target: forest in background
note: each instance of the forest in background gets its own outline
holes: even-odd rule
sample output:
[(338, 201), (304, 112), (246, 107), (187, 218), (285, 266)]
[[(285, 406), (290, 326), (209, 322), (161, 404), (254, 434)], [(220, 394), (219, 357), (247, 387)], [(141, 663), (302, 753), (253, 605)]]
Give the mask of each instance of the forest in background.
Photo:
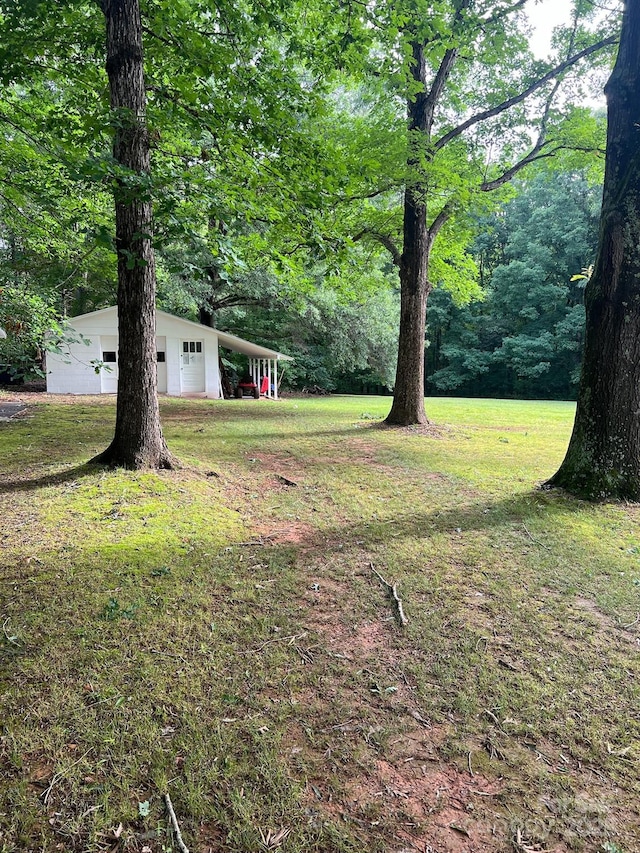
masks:
[[(295, 357), (284, 378), (285, 387), (386, 394), (394, 384), (400, 305), (397, 258), (389, 247), (399, 232), (402, 189), (406, 176), (406, 123), (391, 67), (386, 81), (342, 45), (340, 56), (321, 56), (322, 39), (279, 10), (289, 29), (281, 30), (255, 12), (226, 22), (235, 36), (233, 73), (223, 67), (225, 46), (213, 70), (209, 44), (177, 31), (176, 10), (154, 19), (146, 35), (154, 173), (151, 181), (155, 208), (159, 308), (279, 349)], [(610, 67), (607, 51), (569, 83), (569, 99), (551, 109), (550, 94), (542, 120), (549, 147), (513, 180), (490, 194), (470, 190), (475, 171), (498, 169), (535, 137), (535, 123), (527, 109), (477, 136), (467, 153), (454, 149), (435, 168), (434, 187), (456, 185), (455, 211), (438, 238), (430, 266), (431, 293), (425, 345), (425, 393), (475, 396), (569, 398), (575, 397), (584, 323), (583, 276), (595, 257), (603, 162), (604, 115), (576, 104)], [(61, 18), (69, 40), (62, 48), (43, 23), (42, 41), (26, 49), (26, 30), (14, 32), (0, 112), (0, 323), (10, 334), (0, 345), (0, 371), (5, 379), (36, 376), (42, 361), (44, 333), (52, 328), (64, 337), (64, 319), (115, 303), (117, 286), (110, 185), (121, 177), (109, 153), (110, 123), (100, 90), (104, 86), (99, 27), (79, 27), (93, 17), (77, 2)], [(522, 74), (539, 77), (545, 66), (528, 54), (522, 31), (514, 24), (492, 48), (495, 75), (499, 75), (506, 45), (521, 50), (522, 70), (507, 62), (512, 87)], [(557, 56), (567, 43), (575, 51), (587, 36), (580, 13), (571, 31), (556, 33)], [(238, 59), (259, 56), (261, 65), (252, 79), (243, 78)], [(450, 110), (467, 84), (463, 72), (452, 89)], [(180, 43), (191, 51), (191, 67), (174, 54)], [(474, 97), (484, 98), (497, 81), (486, 79)], [(318, 42), (315, 55), (301, 59), (310, 39)], [(219, 74), (215, 81), (189, 77), (197, 71)], [(349, 23), (354, 40), (364, 36)], [(48, 37), (47, 61), (41, 56)]]
[[(537, 173), (513, 185), (510, 199), (493, 212), (477, 219), (469, 251), (478, 268), (477, 289), (470, 300), (461, 299), (445, 287), (436, 287), (430, 299), (425, 354), (426, 394), (554, 399), (573, 399), (576, 394), (583, 340), (585, 271), (592, 265), (596, 247), (601, 188), (585, 171), (559, 172), (539, 169)], [(220, 328), (295, 356), (295, 362), (287, 368), (284, 385), (296, 389), (311, 387), (346, 393), (388, 393), (393, 386), (400, 295), (391, 263), (372, 264), (365, 295), (344, 294), (324, 281), (325, 271), (319, 265), (313, 288), (304, 293), (282, 293), (277, 275), (265, 269), (248, 270), (223, 283), (235, 299), (216, 310), (215, 324)], [(0, 266), (3, 322), (10, 329), (17, 318), (21, 333), (0, 344), (1, 371), (16, 369), (30, 378), (37, 376), (38, 346), (44, 330), (64, 312), (71, 316), (115, 303), (116, 282), (106, 274), (96, 292), (85, 285), (60, 288), (58, 265), (37, 267), (37, 258), (22, 251), (19, 235), (6, 231)], [(160, 254), (159, 308), (198, 321), (198, 279), (187, 277), (189, 257), (175, 257), (169, 252)], [(34, 269), (22, 271), (29, 263)]]

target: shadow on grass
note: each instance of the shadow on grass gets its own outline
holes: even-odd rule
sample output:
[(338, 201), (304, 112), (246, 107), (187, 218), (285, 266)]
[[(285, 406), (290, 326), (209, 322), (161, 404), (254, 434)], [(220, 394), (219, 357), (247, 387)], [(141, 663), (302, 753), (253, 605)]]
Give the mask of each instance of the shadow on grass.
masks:
[(188, 420), (198, 420), (206, 418), (223, 421), (276, 420), (288, 417), (295, 418), (296, 411), (284, 411), (278, 408), (259, 404), (257, 400), (250, 404), (235, 404), (230, 401), (226, 401), (224, 406), (220, 400), (206, 400), (198, 401), (191, 399), (187, 401), (173, 402), (168, 405), (160, 400), (161, 417), (163, 421)]
[(371, 544), (402, 539), (425, 539), (435, 534), (479, 532), (520, 525), (524, 534), (535, 540), (526, 528), (526, 522), (531, 519), (543, 520), (546, 527), (552, 526), (558, 516), (585, 508), (585, 504), (563, 493), (532, 490), (521, 494), (499, 500), (476, 501), (472, 503), (425, 512), (410, 512), (394, 518), (360, 522), (355, 524), (326, 528), (321, 534), (323, 548), (335, 541), (340, 549), (352, 540)]
[[(285, 442), (289, 439), (299, 438), (326, 437), (365, 434), (362, 428), (354, 425), (350, 427), (320, 430), (313, 429), (305, 430), (269, 432), (261, 432), (240, 437), (236, 437), (238, 441), (244, 442), (268, 439), (276, 439), (281, 442)], [(256, 451), (258, 455), (260, 451), (259, 447)]]
[(60, 485), (94, 475), (105, 467), (101, 465), (88, 463), (84, 463), (53, 474), (44, 474), (31, 478), (16, 478), (0, 482), (0, 494), (33, 491), (51, 486)]

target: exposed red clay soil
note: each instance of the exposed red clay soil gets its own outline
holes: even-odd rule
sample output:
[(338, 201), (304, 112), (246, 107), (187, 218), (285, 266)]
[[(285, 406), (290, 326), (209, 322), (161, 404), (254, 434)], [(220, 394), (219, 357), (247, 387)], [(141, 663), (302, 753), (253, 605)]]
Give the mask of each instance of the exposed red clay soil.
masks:
[[(431, 726), (422, 714), (410, 685), (398, 678), (404, 659), (394, 640), (396, 626), (390, 609), (390, 620), (358, 618), (350, 578), (339, 581), (323, 576), (318, 565), (318, 580), (301, 594), (301, 601), (307, 609), (303, 626), (319, 635), (325, 651), (349, 672), (382, 671), (394, 676), (395, 692), (385, 696), (369, 691), (367, 722), (363, 718), (363, 696), (368, 687), (350, 690), (339, 676), (328, 678), (323, 674), (318, 696), (296, 696), (299, 703), (340, 754), (347, 742), (362, 755), (359, 761), (340, 765), (330, 746), (323, 755), (318, 755), (302, 733), (290, 732), (287, 745), (291, 756), (302, 752), (312, 770), (307, 789), (307, 811), (312, 819), (343, 822), (356, 837), (362, 839), (364, 851), (373, 839), (385, 839), (389, 851), (430, 851), (434, 853), (497, 853), (508, 849), (509, 828), (502, 813), (491, 809), (500, 793), (502, 784), (479, 775), (461, 771), (441, 761), (438, 752), (451, 726)], [(372, 715), (382, 726), (372, 726), (368, 734), (374, 737), (384, 729), (390, 738), (381, 749), (373, 742), (363, 748)], [(340, 721), (313, 716), (321, 701), (341, 710)], [(330, 793), (327, 785), (334, 773), (340, 793)]]
[(258, 531), (258, 535), (273, 545), (298, 545), (302, 547), (310, 546), (314, 543), (315, 532), (313, 527), (302, 522), (294, 521), (289, 522), (280, 519), (273, 525), (261, 525)]
[[(502, 853), (510, 849), (511, 830), (503, 813), (494, 806), (501, 794), (502, 783), (443, 764), (437, 757), (437, 748), (444, 739), (445, 731), (441, 728), (414, 727), (406, 730), (386, 747), (383, 756), (379, 754), (344, 769), (344, 776), (338, 782), (339, 794), (332, 793), (326, 782), (331, 776), (328, 759), (315, 761), (315, 773), (308, 781), (306, 792), (306, 810), (312, 821), (342, 823), (362, 842), (362, 851), (369, 849), (375, 838), (378, 846), (383, 838), (387, 849), (396, 853), (414, 851), (434, 853)], [(556, 846), (553, 853), (564, 853), (565, 848)]]
[[(305, 808), (311, 822), (341, 824), (360, 843), (363, 853), (375, 846), (391, 853), (513, 853), (567, 853), (572, 847), (553, 837), (554, 817), (544, 818), (544, 803), (531, 803), (532, 811), (517, 809), (520, 819), (513, 817), (506, 806), (512, 799), (509, 782), (487, 777), (472, 767), (466, 770), (464, 758), (449, 762), (443, 756), (443, 749), (453, 730), (453, 724), (433, 725), (403, 670), (406, 665), (406, 648), (384, 589), (381, 584), (378, 616), (364, 615), (358, 600), (358, 587), (363, 581), (375, 583), (366, 558), (358, 571), (335, 578), (335, 559), (329, 565), (320, 551), (304, 553), (308, 581), (299, 595), (301, 629), (310, 633), (304, 641), (312, 651), (308, 664), (316, 668), (318, 687), (290, 697), (300, 708), (299, 731), (289, 731), (283, 755), (295, 776), (307, 779)], [(568, 770), (554, 759), (550, 743), (548, 757), (544, 745), (538, 745), (540, 757), (553, 773)], [(596, 850), (598, 835), (589, 836), (586, 849)], [(610, 790), (602, 802), (612, 803)], [(588, 784), (581, 776), (577, 788)], [(560, 817), (556, 827), (564, 827)]]

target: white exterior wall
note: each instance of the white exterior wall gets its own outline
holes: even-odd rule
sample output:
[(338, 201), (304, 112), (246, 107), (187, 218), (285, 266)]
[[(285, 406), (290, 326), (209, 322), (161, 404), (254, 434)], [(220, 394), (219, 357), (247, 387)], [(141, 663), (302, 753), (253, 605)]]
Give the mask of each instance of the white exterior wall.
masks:
[(157, 366), (157, 390), (159, 394), (167, 394), (167, 373), (166, 350), (166, 338), (163, 336), (157, 336), (156, 341), (156, 346), (157, 352), (163, 352), (165, 356), (165, 361), (163, 362), (158, 361)]
[(166, 340), (167, 376), (167, 394), (170, 396), (181, 396), (180, 359), (180, 339), (176, 337), (171, 337), (167, 334)]
[[(89, 341), (89, 346), (82, 343), (69, 345), (70, 359), (49, 353), (47, 359), (47, 390), (52, 393), (85, 394), (98, 394), (103, 392), (102, 377), (89, 362), (102, 359), (101, 339), (107, 339), (110, 350), (117, 349), (117, 311), (115, 306), (72, 319), (69, 325)], [(183, 341), (201, 341), (204, 364), (204, 391), (197, 395), (217, 399), (221, 397), (219, 362), (219, 336), (216, 330), (160, 312), (156, 316), (156, 349), (165, 351), (165, 363), (159, 367), (159, 392), (174, 396), (182, 396)], [(252, 358), (251, 352), (259, 348), (249, 342), (224, 333), (220, 333), (224, 345), (243, 352)]]
[(206, 338), (204, 343), (205, 349), (205, 392), (207, 397), (216, 399), (220, 397), (220, 383), (218, 354), (218, 340), (216, 335), (211, 335)]
[(218, 398), (219, 378), (217, 370), (218, 356), (218, 350), (217, 337), (213, 329), (185, 322), (178, 318), (162, 314), (157, 314), (157, 336), (166, 336), (167, 382), (167, 394), (171, 396), (182, 396), (181, 367), (182, 344), (183, 340), (202, 340), (203, 344), (205, 363), (205, 396)]
[(101, 394), (101, 375), (95, 372), (94, 366), (89, 363), (93, 360), (100, 360), (101, 356), (100, 343), (100, 334), (91, 336), (89, 346), (82, 343), (75, 343), (64, 347), (64, 354), (47, 353), (47, 392), (55, 394)]

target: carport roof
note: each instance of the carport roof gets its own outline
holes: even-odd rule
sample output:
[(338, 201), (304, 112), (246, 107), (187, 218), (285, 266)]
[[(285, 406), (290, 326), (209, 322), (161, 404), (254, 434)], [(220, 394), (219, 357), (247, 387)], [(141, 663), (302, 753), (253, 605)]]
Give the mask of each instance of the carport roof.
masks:
[(231, 334), (215, 330), (218, 338), (219, 344), (224, 347), (254, 358), (262, 358), (280, 360), (292, 361), (293, 358), (278, 352), (245, 340)]

